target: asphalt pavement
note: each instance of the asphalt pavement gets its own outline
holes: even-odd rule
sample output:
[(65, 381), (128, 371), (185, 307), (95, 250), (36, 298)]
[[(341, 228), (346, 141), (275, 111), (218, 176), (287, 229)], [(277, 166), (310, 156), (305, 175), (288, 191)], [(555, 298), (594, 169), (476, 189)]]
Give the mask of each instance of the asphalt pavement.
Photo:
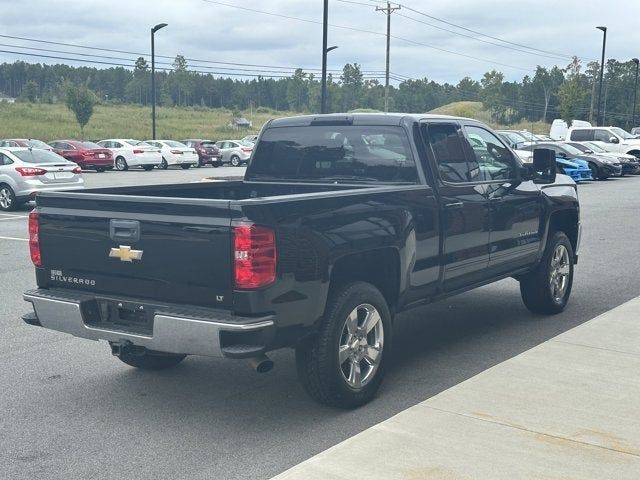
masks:
[[(638, 277), (639, 263), (635, 242), (640, 236), (640, 223), (636, 219), (640, 206), (640, 176), (596, 182), (579, 187), (584, 233), (571, 301), (565, 312), (552, 318), (531, 314), (522, 306), (516, 281), (507, 280), (401, 315), (396, 324), (394, 357), (379, 395), (372, 403), (355, 411), (340, 411), (312, 403), (296, 380), (292, 351), (274, 352), (275, 369), (267, 374), (255, 374), (245, 362), (193, 357), (167, 372), (139, 372), (111, 357), (108, 346), (24, 325), (19, 317), (30, 308), (21, 298), (21, 292), (34, 286), (34, 276), (27, 249), (26, 238), (26, 209), (0, 217), (0, 380), (0, 477), (16, 479), (46, 478), (71, 479), (127, 477), (145, 479), (267, 479), (348, 438), (491, 367), (525, 351), (639, 295)], [(201, 176), (226, 174), (229, 168), (182, 171), (87, 173), (87, 186), (195, 181)]]

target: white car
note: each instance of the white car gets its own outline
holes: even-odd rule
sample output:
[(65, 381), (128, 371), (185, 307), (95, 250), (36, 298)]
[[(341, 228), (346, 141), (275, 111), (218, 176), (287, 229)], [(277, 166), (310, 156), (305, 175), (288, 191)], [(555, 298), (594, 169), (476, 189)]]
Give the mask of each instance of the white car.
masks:
[(619, 127), (572, 127), (568, 131), (566, 137), (567, 141), (578, 142), (591, 142), (596, 144), (609, 152), (629, 154), (634, 156), (640, 158), (640, 140)]
[(187, 169), (198, 164), (198, 154), (194, 148), (188, 147), (184, 144), (176, 141), (168, 140), (146, 140), (145, 143), (153, 146), (160, 150), (162, 160), (159, 168), (166, 169), (170, 166), (180, 166), (184, 169)]
[(44, 191), (73, 190), (85, 188), (80, 167), (76, 164), (67, 160), (53, 152), (42, 149), (19, 147), (11, 147), (9, 148), (0, 148), (0, 211), (9, 211), (24, 203), (34, 199), (36, 193)]
[(108, 149), (112, 152), (114, 160), (114, 165), (117, 170), (124, 171), (128, 170), (129, 168), (140, 167), (147, 171), (151, 170), (155, 167), (160, 165), (162, 161), (162, 157), (158, 148), (152, 146), (138, 140), (132, 139), (105, 139), (96, 143), (102, 147)]

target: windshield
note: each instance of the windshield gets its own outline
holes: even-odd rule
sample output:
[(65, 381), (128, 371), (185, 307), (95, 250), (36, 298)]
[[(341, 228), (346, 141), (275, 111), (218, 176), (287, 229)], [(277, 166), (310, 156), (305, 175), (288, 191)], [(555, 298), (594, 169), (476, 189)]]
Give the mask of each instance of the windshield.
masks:
[(21, 160), (27, 163), (39, 164), (50, 163), (68, 163), (65, 159), (58, 155), (52, 152), (47, 150), (34, 149), (32, 150), (27, 150), (13, 151), (12, 153)]
[(170, 147), (177, 148), (186, 148), (186, 145), (176, 141), (172, 141), (168, 140), (168, 141), (163, 142)]
[(216, 146), (215, 142), (202, 142), (201, 145), (204, 148), (212, 148)]
[(572, 155), (581, 155), (583, 152), (577, 148), (571, 145), (565, 144), (560, 147), (564, 150), (564, 151)]
[(528, 141), (537, 141), (537, 139), (534, 135), (527, 131), (521, 131), (517, 133), (525, 138)]
[(86, 142), (81, 142), (82, 146), (86, 147), (84, 148), (95, 149), (99, 149), (103, 148), (99, 145), (93, 142), (85, 141)]
[(281, 178), (300, 180), (340, 180), (398, 182), (418, 183), (417, 169), (406, 133), (401, 127), (383, 126), (318, 125), (318, 126), (283, 127), (267, 129), (258, 144), (249, 168), (250, 172), (247, 176)]
[(592, 150), (589, 146), (588, 148), (588, 146), (576, 143), (577, 144), (570, 144), (570, 147), (571, 146), (577, 149), (581, 152), (593, 151)]
[(590, 142), (585, 142), (585, 143), (592, 151), (601, 153), (605, 153), (606, 151), (605, 149), (601, 147), (597, 144)]
[(634, 139), (635, 137), (624, 130), (620, 128), (616, 127), (612, 127), (611, 130), (619, 136), (624, 139)]
[(30, 139), (26, 141), (27, 145), (34, 148), (43, 149), (51, 149), (51, 147), (45, 143), (43, 141)]

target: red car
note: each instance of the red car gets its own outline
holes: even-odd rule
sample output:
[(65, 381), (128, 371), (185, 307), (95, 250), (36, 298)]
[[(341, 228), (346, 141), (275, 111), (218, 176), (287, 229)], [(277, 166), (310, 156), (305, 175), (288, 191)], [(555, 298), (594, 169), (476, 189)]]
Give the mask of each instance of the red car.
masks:
[(184, 140), (180, 143), (184, 143), (187, 147), (194, 148), (199, 158), (199, 162), (198, 167), (210, 164), (215, 167), (219, 167), (221, 164), (222, 154), (219, 149), (212, 140), (192, 139)]
[(55, 153), (79, 165), (83, 170), (88, 169), (95, 169), (98, 173), (113, 168), (113, 158), (112, 153), (109, 149), (103, 148), (95, 143), (86, 141), (62, 140), (57, 140), (49, 143)]

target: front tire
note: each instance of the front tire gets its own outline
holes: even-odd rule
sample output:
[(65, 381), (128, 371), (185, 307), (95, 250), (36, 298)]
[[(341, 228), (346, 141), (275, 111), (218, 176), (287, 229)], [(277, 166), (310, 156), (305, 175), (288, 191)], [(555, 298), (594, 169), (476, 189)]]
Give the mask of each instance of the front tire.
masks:
[(117, 170), (121, 171), (125, 171), (129, 168), (127, 163), (124, 157), (117, 157), (115, 161), (115, 166)]
[(180, 166), (182, 167), (181, 168), (185, 170), (189, 169), (191, 166), (191, 164), (184, 164)]
[(569, 299), (572, 287), (574, 268), (574, 254), (572, 244), (564, 232), (554, 232), (548, 242), (542, 258), (536, 269), (525, 276), (520, 281), (520, 289), (522, 298), (525, 305), (531, 312), (545, 314), (556, 314), (563, 311)]
[(106, 168), (104, 167), (97, 167), (96, 170), (97, 173), (101, 173), (105, 172)]
[(17, 203), (14, 191), (9, 185), (3, 184), (0, 187), (0, 211), (12, 211), (17, 207)]
[(143, 168), (145, 171), (149, 171), (153, 170), (154, 166), (155, 165), (147, 165), (143, 166)]
[(355, 282), (331, 294), (318, 332), (313, 338), (296, 347), (296, 360), (299, 379), (310, 396), (320, 403), (341, 408), (354, 408), (364, 405), (373, 399), (383, 379), (391, 338), (391, 316), (385, 299), (378, 289), (369, 283)]
[(598, 168), (595, 164), (591, 163), (589, 163), (589, 168), (590, 168), (593, 180), (598, 180), (598, 179), (602, 180), (604, 178), (602, 178)]
[(143, 354), (137, 355), (126, 353), (121, 354), (118, 358), (124, 363), (133, 367), (146, 370), (162, 370), (171, 368), (176, 366), (186, 358), (186, 355), (171, 354), (149, 350), (146, 350)]

